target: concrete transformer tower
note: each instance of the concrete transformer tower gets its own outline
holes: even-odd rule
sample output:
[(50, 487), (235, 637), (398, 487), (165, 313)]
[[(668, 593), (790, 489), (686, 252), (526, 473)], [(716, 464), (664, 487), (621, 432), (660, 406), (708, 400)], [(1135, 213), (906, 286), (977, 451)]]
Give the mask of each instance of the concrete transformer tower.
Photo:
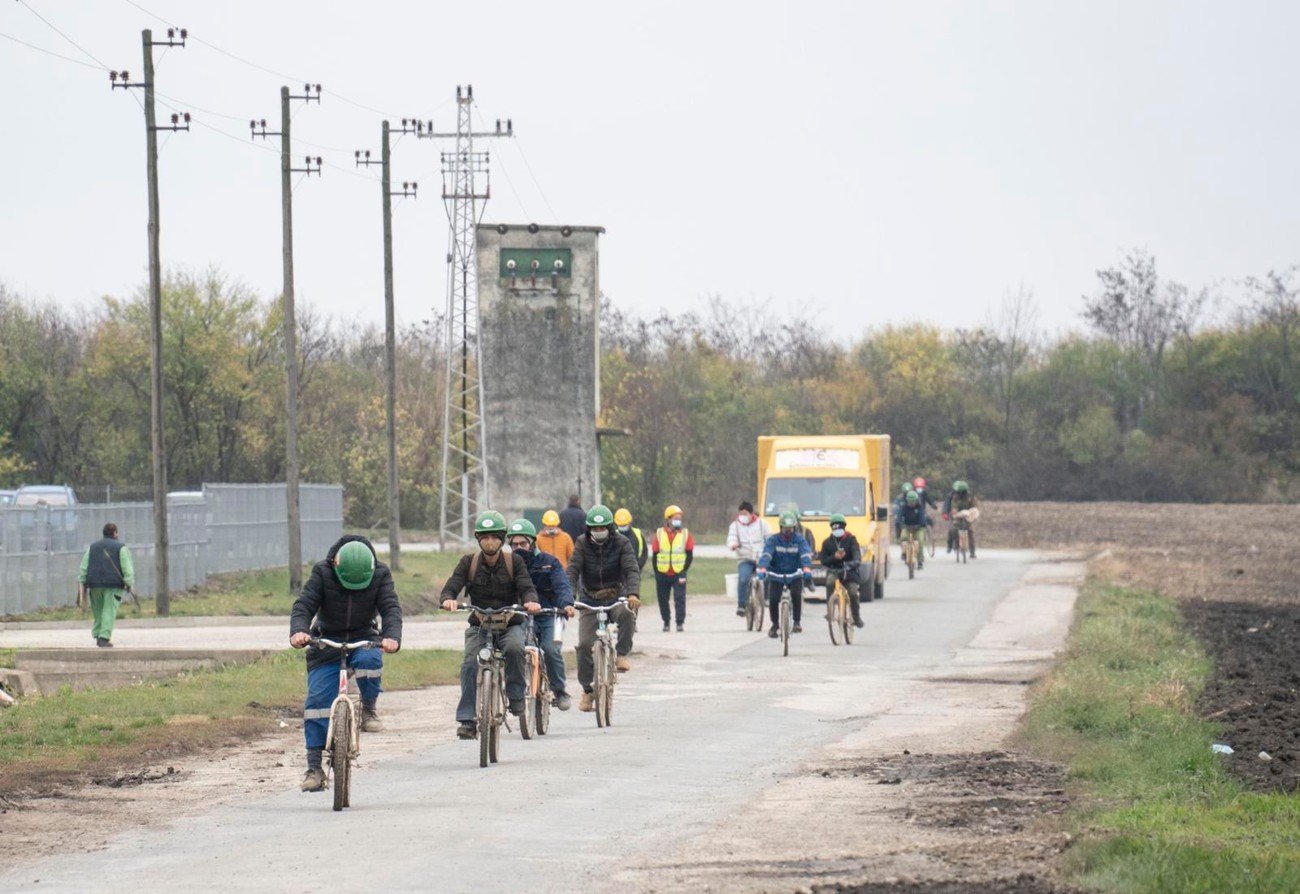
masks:
[(546, 508), (563, 509), (571, 492), (579, 494), (585, 507), (599, 501), (600, 482), (597, 422), (599, 411), (599, 321), (600, 302), (598, 238), (604, 227), (482, 224), (476, 228), (485, 449), (492, 506), (509, 519), (523, 515), (538, 524)]

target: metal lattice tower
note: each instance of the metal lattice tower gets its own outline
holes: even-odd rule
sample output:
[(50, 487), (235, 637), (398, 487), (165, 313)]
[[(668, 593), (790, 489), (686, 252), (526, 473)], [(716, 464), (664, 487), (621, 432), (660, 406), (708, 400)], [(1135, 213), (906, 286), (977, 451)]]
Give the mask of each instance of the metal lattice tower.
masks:
[(478, 512), (490, 505), (483, 411), (476, 249), (476, 230), (484, 205), (490, 197), (489, 154), (473, 150), (474, 138), (513, 136), (511, 121), (496, 120), (496, 131), (472, 131), (473, 87), (457, 88), (457, 129), (455, 133), (435, 133), (431, 121), (428, 130), (418, 136), (455, 139), (455, 151), (442, 153), (443, 196), (449, 217), (446, 360), (440, 500), (439, 543), (445, 548), (447, 540), (471, 543), (472, 520)]

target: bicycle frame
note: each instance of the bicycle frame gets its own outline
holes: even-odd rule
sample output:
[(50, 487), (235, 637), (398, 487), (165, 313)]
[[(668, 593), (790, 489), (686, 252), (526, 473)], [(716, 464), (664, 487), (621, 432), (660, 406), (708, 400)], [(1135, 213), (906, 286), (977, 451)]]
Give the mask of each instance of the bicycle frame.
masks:
[(592, 644), (594, 653), (596, 644), (600, 644), (603, 655), (601, 662), (594, 662), (594, 697), (596, 704), (597, 725), (602, 728), (611, 722), (609, 715), (612, 710), (612, 691), (617, 681), (616, 656), (616, 649), (609, 621), (609, 615), (612, 609), (619, 605), (628, 606), (628, 597), (620, 597), (612, 603), (601, 605), (594, 605), (575, 601), (574, 607), (580, 611), (595, 612), (597, 617), (596, 642)]
[(349, 759), (355, 759), (360, 753), (360, 725), (356, 706), (348, 695), (349, 675), (350, 667), (349, 654), (358, 649), (377, 647), (371, 640), (345, 643), (317, 637), (309, 640), (309, 645), (330, 647), (341, 650), (338, 688), (336, 698), (331, 704), (329, 721), (326, 734), (324, 755), (331, 756), (335, 724), (336, 710), (341, 700), (350, 716)]

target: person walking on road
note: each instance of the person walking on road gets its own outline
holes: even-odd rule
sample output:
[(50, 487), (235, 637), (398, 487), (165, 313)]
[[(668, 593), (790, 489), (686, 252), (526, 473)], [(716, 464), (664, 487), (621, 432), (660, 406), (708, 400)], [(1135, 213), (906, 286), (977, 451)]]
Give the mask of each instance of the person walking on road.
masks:
[[(792, 633), (803, 632), (800, 624), (803, 586), (812, 584), (811, 553), (808, 542), (800, 531), (798, 517), (791, 512), (784, 512), (779, 517), (779, 532), (768, 538), (758, 561), (757, 572), (759, 579), (766, 582), (766, 591), (772, 624), (769, 634), (771, 638), (779, 638), (779, 606), (783, 587), (788, 586), (792, 596)], [(768, 580), (768, 571), (790, 580)]]
[(683, 526), (683, 510), (675, 504), (667, 507), (664, 512), (664, 525), (657, 530), (652, 545), (652, 551), (655, 557), (655, 576), (658, 600), (664, 632), (668, 632), (671, 625), (670, 596), (676, 613), (676, 628), (678, 632), (683, 631), (686, 612), (686, 594), (687, 572), (693, 559), (694, 542), (689, 530)]
[(559, 525), (575, 544), (587, 531), (587, 513), (582, 509), (579, 495), (573, 494), (569, 496), (567, 507), (559, 514), (560, 518)]
[(633, 516), (627, 508), (620, 508), (615, 511), (614, 518), (617, 532), (628, 538), (632, 543), (637, 555), (638, 568), (643, 571), (649, 555), (649, 548), (643, 533), (640, 529), (633, 526)]
[(98, 647), (112, 647), (111, 639), (119, 606), (125, 593), (131, 591), (134, 584), (133, 560), (129, 548), (119, 540), (117, 524), (110, 522), (102, 527), (102, 538), (89, 546), (83, 556), (79, 571), (79, 587), (87, 596), (92, 617), (92, 635)]
[[(613, 605), (608, 615), (609, 621), (617, 625), (616, 664), (619, 673), (631, 670), (630, 657), (636, 625), (635, 610), (640, 607), (640, 577), (633, 546), (627, 538), (613, 530), (613, 514), (607, 507), (599, 504), (590, 509), (586, 517), (587, 533), (575, 543), (575, 551), (567, 569), (570, 584), (575, 593), (583, 594), (581, 601), (594, 605)], [(581, 711), (593, 711), (594, 662), (592, 652), (599, 622), (595, 611), (583, 611), (579, 620), (579, 638), (576, 650), (578, 675), (583, 691), (579, 707)], [(628, 605), (615, 605), (621, 594), (626, 594)]]
[[(358, 535), (345, 535), (332, 546), (324, 559), (316, 563), (293, 606), (290, 621), (290, 644), (296, 649), (307, 647), (312, 637), (323, 637), (342, 643), (366, 640), (377, 643), (379, 648), (356, 649), (348, 655), (349, 666), (353, 668), (362, 703), (362, 731), (377, 732), (383, 728), (376, 707), (381, 688), (383, 654), (399, 651), (402, 631), (402, 613), (389, 567), (378, 561), (369, 539)], [(302, 791), (322, 791), (327, 781), (321, 764), (329, 724), (330, 706), (336, 696), (342, 652), (331, 647), (311, 646), (306, 653), (308, 692), (303, 712), (307, 770), (301, 786)], [(382, 621), (382, 630), (374, 624), (377, 617)]]
[(820, 557), (822, 566), (827, 569), (826, 587), (828, 610), (836, 580), (842, 580), (849, 594), (853, 620), (857, 628), (863, 628), (860, 612), (859, 587), (859, 571), (862, 560), (861, 548), (854, 534), (848, 531), (846, 517), (841, 514), (833, 514), (830, 519), (831, 535), (821, 544)]
[[(463, 555), (441, 592), (441, 607), (447, 611), (456, 611), (459, 595), (464, 589), (472, 606), (493, 609), (519, 604), (528, 613), (535, 614), (542, 608), (524, 556), (503, 552), (507, 529), (503, 515), (488, 509), (475, 520), (475, 535), (480, 551)], [(488, 640), (479, 617), (471, 612), (464, 638), (464, 655), (461, 670), (461, 696), (456, 709), (457, 734), (460, 739), (474, 739), (477, 734), (476, 714), (477, 656)], [(522, 617), (508, 616), (503, 643), (507, 696), (510, 712), (517, 716), (523, 712), (527, 688), (524, 676), (525, 631)]]
[[(521, 517), (511, 523), (508, 530), (509, 545), (513, 553), (523, 558), (538, 595), (538, 601), (542, 608), (559, 610), (567, 619), (574, 616), (573, 593), (565, 568), (556, 557), (536, 548), (536, 534), (534, 524)], [(545, 661), (554, 703), (559, 710), (568, 711), (572, 700), (566, 690), (566, 671), (560, 644), (554, 640), (556, 616), (552, 614), (542, 614), (534, 618), (534, 631)]]
[(560, 528), (560, 514), (554, 510), (547, 510), (543, 515), (542, 520), (543, 528), (538, 534), (536, 540), (537, 548), (554, 556), (560, 561), (562, 567), (566, 569), (573, 552), (575, 540), (566, 532)]
[(751, 580), (756, 570), (758, 558), (771, 532), (765, 520), (754, 514), (752, 503), (743, 500), (739, 505), (738, 515), (729, 527), (727, 537), (727, 547), (737, 554), (737, 594), (738, 602), (737, 615), (743, 617), (746, 612)]

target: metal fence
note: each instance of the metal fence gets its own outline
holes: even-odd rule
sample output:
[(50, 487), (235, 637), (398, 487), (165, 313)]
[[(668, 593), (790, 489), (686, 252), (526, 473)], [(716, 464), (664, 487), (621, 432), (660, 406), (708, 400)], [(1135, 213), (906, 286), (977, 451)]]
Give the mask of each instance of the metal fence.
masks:
[[(105, 522), (115, 522), (133, 557), (136, 590), (142, 597), (154, 595), (154, 535), (152, 502), (107, 504), (80, 504), (74, 507), (0, 507), (0, 614), (21, 614), (45, 607), (74, 605), (81, 560), (87, 546), (101, 537)], [(170, 588), (176, 592), (204, 582), (209, 574), (286, 566), (288, 549), (285, 484), (222, 485), (204, 485), (202, 500), (169, 501), (168, 519)], [(321, 558), (342, 533), (343, 497), (341, 485), (302, 485), (300, 491), (302, 546), (305, 561)]]

